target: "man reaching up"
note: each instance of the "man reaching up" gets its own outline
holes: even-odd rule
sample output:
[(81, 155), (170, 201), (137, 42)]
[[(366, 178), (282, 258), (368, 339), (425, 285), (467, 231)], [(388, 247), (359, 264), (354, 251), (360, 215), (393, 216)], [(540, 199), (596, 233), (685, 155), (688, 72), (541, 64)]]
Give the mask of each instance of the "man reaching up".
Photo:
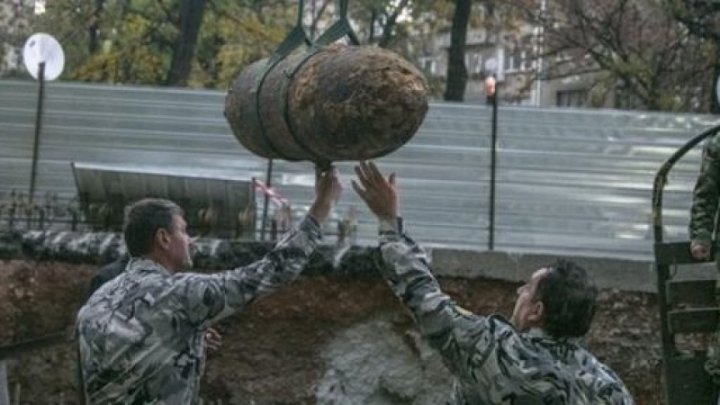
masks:
[(394, 292), (411, 313), (424, 337), (441, 355), (445, 363), (456, 379), (456, 389), (449, 402), (453, 404), (607, 404), (632, 405), (633, 400), (620, 378), (609, 368), (580, 346), (576, 340), (588, 332), (595, 310), (596, 290), (583, 269), (573, 263), (565, 261), (537, 270), (527, 282), (517, 290), (518, 296), (510, 323), (499, 316), (478, 316), (459, 307), (440, 288), (428, 265), (424, 250), (404, 233), (402, 221), (398, 213), (398, 198), (393, 173), (386, 180), (373, 163), (362, 162), (355, 169), (360, 183), (353, 181), (353, 187), (379, 221), (381, 271)]

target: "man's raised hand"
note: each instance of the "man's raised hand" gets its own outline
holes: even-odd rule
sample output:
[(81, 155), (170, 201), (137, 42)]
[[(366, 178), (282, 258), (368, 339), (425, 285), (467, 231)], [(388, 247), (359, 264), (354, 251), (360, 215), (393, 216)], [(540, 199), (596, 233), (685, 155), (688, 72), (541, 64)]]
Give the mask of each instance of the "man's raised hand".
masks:
[(393, 221), (398, 215), (398, 197), (395, 182), (395, 174), (392, 172), (386, 180), (374, 163), (362, 161), (355, 168), (360, 185), (353, 179), (352, 184), (353, 188), (375, 216), (382, 221)]
[(322, 223), (328, 216), (333, 203), (338, 199), (342, 190), (342, 187), (338, 178), (338, 173), (336, 167), (332, 166), (329, 169), (323, 172), (319, 170), (316, 171), (315, 192), (316, 196), (314, 201), (310, 208), (309, 213), (318, 223)]

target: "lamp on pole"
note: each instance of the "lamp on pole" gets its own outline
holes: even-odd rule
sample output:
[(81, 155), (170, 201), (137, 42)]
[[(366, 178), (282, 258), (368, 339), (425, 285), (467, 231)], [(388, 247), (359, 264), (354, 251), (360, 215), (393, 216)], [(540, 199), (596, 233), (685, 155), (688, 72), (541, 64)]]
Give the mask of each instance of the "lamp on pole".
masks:
[(490, 182), (489, 203), (489, 220), (488, 249), (492, 251), (494, 247), (495, 208), (495, 194), (496, 172), (496, 156), (497, 134), (497, 112), (498, 102), (497, 82), (494, 74), (489, 74), (485, 80), (485, 85), (486, 101), (492, 106), (491, 141)]

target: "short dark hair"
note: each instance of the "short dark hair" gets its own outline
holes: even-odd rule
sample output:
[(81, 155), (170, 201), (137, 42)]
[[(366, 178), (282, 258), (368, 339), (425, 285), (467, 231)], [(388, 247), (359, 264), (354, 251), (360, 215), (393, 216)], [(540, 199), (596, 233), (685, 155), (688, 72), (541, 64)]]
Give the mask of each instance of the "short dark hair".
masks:
[(127, 206), (125, 210), (123, 233), (128, 254), (133, 257), (138, 257), (150, 253), (153, 247), (153, 242), (156, 232), (160, 229), (165, 229), (170, 230), (173, 220), (174, 215), (183, 215), (183, 211), (178, 205), (171, 201), (163, 199), (155, 199), (150, 198), (140, 200)]
[(568, 338), (584, 336), (589, 329), (596, 310), (597, 289), (584, 268), (570, 261), (561, 259), (548, 267), (548, 271), (538, 282), (536, 290), (536, 296), (544, 304), (545, 319), (543, 329), (551, 336), (555, 338)]

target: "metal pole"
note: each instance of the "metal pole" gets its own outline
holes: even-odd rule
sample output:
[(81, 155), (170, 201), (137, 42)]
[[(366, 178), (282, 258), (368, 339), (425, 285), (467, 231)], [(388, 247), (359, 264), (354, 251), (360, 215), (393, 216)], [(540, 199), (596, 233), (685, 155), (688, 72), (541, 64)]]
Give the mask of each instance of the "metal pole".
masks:
[(45, 62), (40, 62), (38, 68), (38, 74), (39, 86), (37, 102), (35, 128), (32, 164), (30, 184), (29, 195), (29, 205), (32, 206), (34, 195), (37, 172), (37, 168), (39, 149), (39, 144), (42, 120), (42, 116), (44, 93), (44, 80)]
[(10, 405), (9, 392), (7, 382), (7, 369), (5, 361), (0, 361), (0, 405)]
[[(535, 53), (537, 56), (537, 75), (535, 85), (535, 97), (534, 104), (539, 107), (541, 104), (541, 93), (543, 69), (543, 59), (542, 55), (543, 51), (543, 44), (544, 28), (541, 22), (539, 25), (534, 28), (535, 44)], [(546, 6), (547, 0), (541, 0), (541, 4), (540, 8), (541, 18), (545, 18)]]
[[(267, 218), (268, 211), (269, 197), (267, 193), (264, 193), (264, 197), (263, 212), (261, 224), (261, 241), (265, 241), (265, 237)], [(268, 189), (271, 187), (271, 179), (273, 167), (273, 159), (269, 159), (268, 162), (266, 176), (266, 185)]]
[(496, 172), (496, 155), (497, 133), (497, 127), (498, 93), (496, 88), (494, 95), (492, 97), (492, 118), (491, 141), (491, 156), (490, 169), (491, 173), (490, 178), (489, 209), (489, 231), (488, 248), (491, 252), (494, 248), (494, 237), (495, 215), (495, 194)]

